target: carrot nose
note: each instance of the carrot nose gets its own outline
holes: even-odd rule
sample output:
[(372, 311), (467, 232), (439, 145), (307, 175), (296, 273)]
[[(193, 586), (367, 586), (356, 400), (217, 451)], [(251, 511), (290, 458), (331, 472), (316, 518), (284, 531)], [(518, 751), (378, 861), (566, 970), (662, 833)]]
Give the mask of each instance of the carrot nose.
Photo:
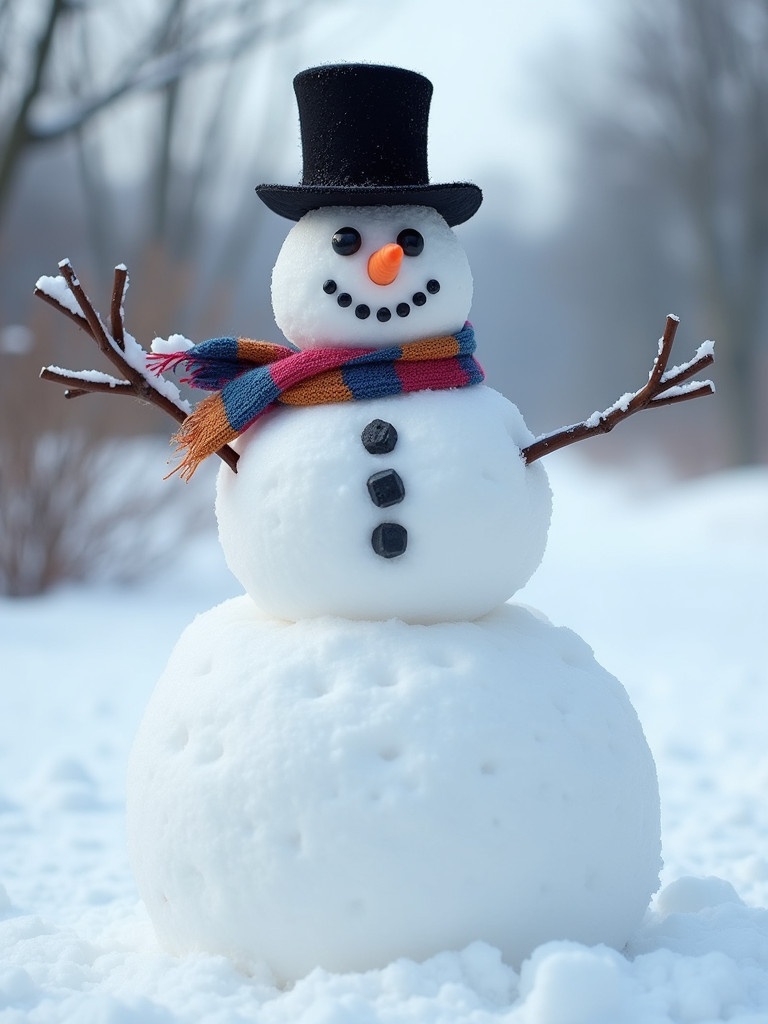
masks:
[(397, 277), (404, 254), (401, 246), (396, 243), (387, 243), (370, 256), (367, 267), (369, 277), (375, 284), (384, 286), (392, 283)]

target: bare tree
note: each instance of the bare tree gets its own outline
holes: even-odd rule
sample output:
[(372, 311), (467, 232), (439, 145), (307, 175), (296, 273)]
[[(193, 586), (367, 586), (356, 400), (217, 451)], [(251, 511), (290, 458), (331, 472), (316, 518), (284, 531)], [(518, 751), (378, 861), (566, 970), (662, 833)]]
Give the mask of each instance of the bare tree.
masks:
[(83, 3), (72, 0), (5, 0), (0, 9), (0, 65), (4, 70), (0, 95), (0, 219), (10, 198), (17, 171), (30, 148), (78, 134), (106, 110), (137, 94), (160, 94), (164, 127), (157, 141), (159, 176), (164, 185), (159, 194), (167, 201), (170, 149), (175, 143), (171, 129), (183, 84), (207, 69), (219, 68), (224, 78), (231, 77), (240, 60), (266, 42), (296, 30), (318, 0), (289, 0), (280, 4), (264, 0), (165, 0), (141, 3), (112, 0)]
[[(213, 325), (215, 311), (227, 310), (228, 271), (252, 242), (259, 209), (252, 187), (272, 167), (261, 154), (278, 152), (281, 138), (273, 119), (284, 116), (286, 142), (293, 126), (290, 89), (281, 89), (261, 103), (253, 79), (276, 71), (291, 40), (311, 26), (313, 12), (325, 9), (328, 0), (0, 0), (0, 259), (0, 333), (11, 324), (33, 325), (34, 315), (18, 296), (28, 294), (32, 305), (32, 283), (51, 258), (71, 254), (95, 272), (129, 259), (135, 267), (136, 332), (146, 338), (180, 329), (199, 338), (210, 324), (217, 333), (235, 327), (222, 317)], [(135, 481), (121, 494), (115, 474), (109, 472), (115, 435), (146, 429), (127, 424), (122, 411), (79, 402), (64, 413), (54, 397), (30, 397), (40, 365), (52, 357), (44, 350), (49, 328), (33, 329), (39, 349), (28, 359), (0, 355), (0, 592), (32, 594), (64, 579), (103, 575), (120, 577), (157, 560), (156, 537), (164, 535), (170, 508), (180, 537), (193, 528), (200, 511), (190, 494), (187, 512), (169, 493), (138, 504)], [(61, 243), (50, 238), (51, 220), (68, 216), (74, 206), (85, 211)], [(40, 175), (39, 153), (57, 154), (30, 196), (28, 168)], [(16, 275), (30, 248), (36, 249), (35, 268), (21, 282)], [(66, 338), (61, 338), (52, 360), (67, 359)], [(118, 174), (130, 162), (135, 176), (128, 183)], [(42, 243), (57, 247), (39, 263)], [(242, 216), (243, 203), (251, 203), (252, 217)], [(262, 292), (268, 308), (268, 282), (265, 278)]]
[(724, 428), (730, 432), (729, 462), (754, 463), (764, 455), (765, 422), (761, 420), (765, 386), (768, 249), (768, 95), (768, 2), (762, 0), (638, 0), (624, 13), (617, 42), (618, 76), (611, 89), (587, 112), (585, 140), (594, 179), (611, 187), (617, 175), (639, 182), (629, 194), (642, 203), (645, 230), (624, 240), (621, 256), (641, 287), (646, 273), (638, 268), (659, 262), (659, 249), (681, 283), (687, 277), (704, 332), (718, 340), (718, 403), (726, 412)]
[[(5, 0), (0, 9), (0, 225), (4, 230), (3, 258), (11, 252), (7, 226), (23, 179), (18, 171), (40, 152), (57, 153), (72, 170), (51, 184), (64, 202), (82, 204), (81, 230), (64, 251), (96, 273), (123, 260), (132, 266), (137, 287), (161, 273), (166, 280), (165, 309), (154, 330), (177, 329), (181, 313), (211, 321), (210, 310), (222, 308), (231, 292), (230, 275), (253, 242), (261, 212), (253, 196), (252, 185), (270, 175), (281, 141), (289, 142), (293, 123), (291, 90), (270, 91), (270, 83), (281, 67), (291, 42), (311, 27), (315, 15), (328, 8), (325, 0), (56, 0)], [(194, 264), (195, 287), (190, 287), (190, 266)], [(71, 187), (75, 159), (77, 188)]]

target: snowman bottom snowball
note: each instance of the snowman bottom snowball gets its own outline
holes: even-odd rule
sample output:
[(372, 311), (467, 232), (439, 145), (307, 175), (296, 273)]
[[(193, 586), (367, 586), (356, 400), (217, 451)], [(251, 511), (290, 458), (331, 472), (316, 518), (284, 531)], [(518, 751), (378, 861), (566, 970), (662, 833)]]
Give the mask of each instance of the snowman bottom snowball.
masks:
[(200, 951), (226, 955), (245, 968), (265, 961), (282, 982), (298, 979), (317, 966), (336, 972), (371, 970), (404, 955), (418, 960), (483, 939), (515, 966), (543, 941), (564, 939), (622, 947), (638, 924), (658, 883), (661, 849), (656, 770), (636, 714), (621, 684), (598, 664), (581, 638), (521, 606), (507, 604), (477, 621), (421, 625), (399, 621), (369, 622), (330, 617), (287, 623), (266, 616), (244, 595), (199, 616), (182, 635), (152, 697), (131, 753), (128, 782), (128, 841), (138, 886), (162, 944), (173, 953)]

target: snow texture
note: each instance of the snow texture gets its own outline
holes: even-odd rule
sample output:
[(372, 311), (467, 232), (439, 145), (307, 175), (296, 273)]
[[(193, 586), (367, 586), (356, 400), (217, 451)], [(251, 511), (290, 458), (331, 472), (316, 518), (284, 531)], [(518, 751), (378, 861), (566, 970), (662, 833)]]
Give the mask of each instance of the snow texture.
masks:
[(195, 343), (181, 334), (172, 334), (167, 339), (159, 337), (154, 338), (151, 343), (150, 348), (153, 353), (173, 353), (179, 351), (185, 351), (192, 347)]
[(714, 356), (714, 349), (715, 345), (714, 341), (708, 340), (701, 343), (698, 347), (694, 356), (689, 360), (683, 363), (667, 369), (661, 378), (662, 383), (675, 377), (686, 370), (696, 362), (701, 359), (707, 356)]
[(178, 408), (186, 414), (191, 413), (191, 406), (189, 402), (181, 397), (180, 390), (174, 382), (162, 376), (156, 375), (147, 365), (147, 352), (136, 340), (133, 336), (125, 331), (123, 355), (126, 361), (131, 367), (139, 371), (153, 389), (167, 398)]
[(637, 392), (627, 392), (622, 395), (609, 406), (601, 412), (597, 411), (593, 412), (584, 422), (586, 426), (593, 429), (599, 426), (605, 420), (611, 416), (617, 411), (626, 412), (631, 402), (636, 396)]
[[(414, 622), (474, 619), (490, 611), (527, 583), (544, 553), (552, 500), (542, 463), (525, 467), (519, 449), (533, 439), (516, 407), (493, 389), (480, 385), (460, 390), (419, 393), (366, 402), (283, 409), (265, 419), (234, 445), (242, 452), (236, 476), (226, 467), (220, 472), (216, 507), (222, 543), (230, 568), (257, 605), (278, 617), (292, 619), (328, 614), (360, 619), (402, 618)], [(399, 474), (406, 492), (402, 502), (379, 509), (368, 494), (367, 481), (374, 472), (393, 469)], [(402, 557), (387, 560), (372, 549), (371, 535), (382, 520), (406, 527), (409, 546)], [(395, 425), (399, 438), (392, 453), (372, 456), (361, 443), (362, 429), (376, 417)]]
[(707, 391), (714, 393), (715, 387), (712, 381), (708, 380), (702, 381), (688, 381), (678, 385), (674, 385), (666, 389), (663, 393), (652, 400), (654, 402), (660, 402), (672, 398), (682, 397), (686, 395), (690, 395), (696, 392)]
[(83, 311), (70, 289), (67, 281), (61, 274), (55, 277), (49, 276), (41, 276), (36, 283), (36, 288), (76, 315), (83, 317)]
[(296, 981), (317, 966), (336, 971), (369, 970), (406, 955), (418, 960), (483, 939), (500, 948), (506, 962), (516, 966), (541, 942), (558, 937), (623, 946), (638, 925), (657, 886), (660, 866), (658, 793), (654, 765), (635, 713), (619, 683), (596, 663), (584, 641), (521, 607), (508, 605), (479, 620), (429, 626), (323, 618), (288, 623), (264, 616), (245, 595), (200, 616), (183, 634), (150, 702), (131, 756), (128, 783), (128, 839), (140, 891), (163, 945), (177, 954), (199, 950), (231, 956), (239, 965), (266, 962), (280, 981)]
[(123, 844), (124, 778), (129, 743), (174, 639), (195, 614), (233, 593), (216, 541), (185, 552), (186, 564), (160, 582), (127, 591), (72, 589), (39, 599), (0, 603), (0, 693), (0, 1021), (4, 1024), (392, 1024), (761, 1024), (768, 1019), (768, 841), (765, 790), (768, 780), (764, 581), (768, 575), (768, 476), (764, 470), (733, 472), (680, 486), (642, 472), (625, 481), (587, 470), (567, 452), (547, 464), (557, 499), (546, 559), (521, 596), (589, 639), (601, 661), (626, 685), (655, 755), (662, 797), (664, 887), (623, 952), (560, 940), (541, 946), (518, 970), (504, 963), (498, 948), (481, 941), (436, 954), (421, 964), (403, 958), (366, 973), (336, 974), (317, 968), (292, 986), (278, 988), (263, 965), (245, 974), (224, 957), (195, 953), (177, 958), (160, 951), (137, 896)]
[(129, 382), (117, 378), (101, 371), (93, 370), (86, 370), (74, 371), (53, 365), (46, 368), (55, 373), (57, 373), (80, 380), (108, 384), (113, 387), (120, 387), (129, 386)]

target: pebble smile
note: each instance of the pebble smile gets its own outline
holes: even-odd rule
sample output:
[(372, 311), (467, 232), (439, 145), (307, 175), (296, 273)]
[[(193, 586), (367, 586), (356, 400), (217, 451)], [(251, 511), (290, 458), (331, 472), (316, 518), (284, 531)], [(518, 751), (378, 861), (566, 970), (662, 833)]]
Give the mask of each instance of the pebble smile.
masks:
[[(412, 306), (422, 307), (427, 301), (427, 294), (436, 295), (440, 290), (440, 282), (433, 278), (427, 281), (424, 291), (417, 291), (412, 294), (410, 303), (403, 301), (397, 304), (394, 311), (402, 319), (410, 314)], [(330, 296), (336, 295), (336, 303), (343, 308), (351, 307), (353, 303), (352, 295), (344, 291), (337, 293), (339, 285), (332, 279), (327, 279), (323, 285), (323, 291)], [(355, 315), (362, 320), (367, 319), (371, 314), (371, 307), (363, 302), (354, 306)], [(382, 323), (388, 322), (392, 316), (392, 310), (387, 306), (381, 306), (375, 311), (376, 318)]]

